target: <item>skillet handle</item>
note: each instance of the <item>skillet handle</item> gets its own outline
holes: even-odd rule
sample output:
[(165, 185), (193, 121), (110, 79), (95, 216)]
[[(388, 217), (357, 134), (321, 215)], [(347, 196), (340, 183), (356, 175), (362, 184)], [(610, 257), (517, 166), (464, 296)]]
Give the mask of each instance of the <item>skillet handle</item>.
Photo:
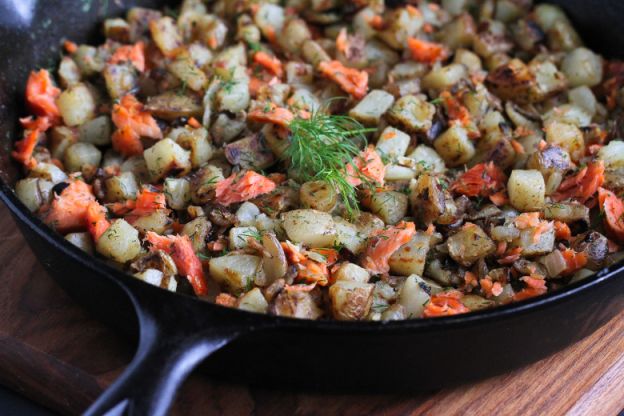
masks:
[[(147, 287), (144, 283), (136, 281), (141, 287), (126, 287), (137, 313), (140, 330), (140, 337), (137, 351), (132, 361), (117, 380), (83, 413), (88, 416), (115, 416), (119, 415), (138, 416), (166, 416), (173, 402), (178, 389), (195, 367), (212, 354), (220, 349), (249, 329), (228, 319), (217, 311), (206, 310), (206, 302), (174, 295), (156, 287)], [(128, 286), (135, 286), (134, 281)]]

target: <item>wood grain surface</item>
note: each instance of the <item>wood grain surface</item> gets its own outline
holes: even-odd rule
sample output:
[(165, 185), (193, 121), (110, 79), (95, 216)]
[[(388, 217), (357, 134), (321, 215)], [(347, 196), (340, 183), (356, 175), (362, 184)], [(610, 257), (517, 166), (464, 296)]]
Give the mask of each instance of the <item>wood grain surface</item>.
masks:
[[(233, 385), (211, 380), (201, 374), (195, 374), (187, 381), (178, 397), (173, 413), (181, 415), (382, 415), (386, 416), (403, 415), (617, 415), (624, 407), (624, 313), (588, 338), (544, 360), (514, 372), (463, 387), (414, 396), (372, 395), (331, 395), (306, 392), (287, 392)], [(0, 209), (0, 376), (0, 382), (34, 400), (63, 414), (79, 414), (121, 372), (132, 356), (132, 348), (126, 341), (90, 317), (60, 289), (39, 265), (5, 209), (2, 205)]]

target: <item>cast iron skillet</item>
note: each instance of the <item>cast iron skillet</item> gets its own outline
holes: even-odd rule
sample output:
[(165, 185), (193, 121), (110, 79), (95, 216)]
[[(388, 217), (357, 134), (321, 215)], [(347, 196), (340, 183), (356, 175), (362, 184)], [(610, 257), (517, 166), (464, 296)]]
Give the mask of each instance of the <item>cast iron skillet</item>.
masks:
[[(186, 376), (208, 356), (214, 356), (204, 363), (205, 370), (216, 376), (255, 384), (334, 391), (362, 391), (391, 392), (435, 389), (497, 374), (536, 361), (590, 334), (624, 308), (624, 278), (621, 265), (611, 267), (586, 280), (554, 293), (528, 301), (463, 316), (382, 323), (362, 322), (321, 322), (298, 320), (256, 314), (225, 308), (182, 295), (175, 295), (132, 278), (99, 260), (87, 256), (51, 231), (19, 202), (11, 188), (19, 173), (8, 155), (17, 134), (17, 117), (24, 114), (21, 99), (26, 78), (32, 68), (51, 64), (58, 55), (58, 46), (64, 36), (76, 41), (97, 41), (98, 23), (104, 15), (122, 14), (122, 10), (113, 1), (71, 0), (0, 0), (0, 54), (3, 64), (0, 74), (0, 197), (8, 207), (29, 244), (50, 275), (74, 298), (97, 316), (130, 336), (139, 338), (136, 356), (126, 371), (87, 411), (88, 415), (110, 414), (165, 415), (177, 389)], [(611, 0), (611, 13), (596, 7), (601, 2), (563, 1), (566, 7), (579, 6), (581, 28), (599, 24), (602, 30), (619, 27), (608, 20), (624, 18), (624, 7), (616, 0)], [(123, 1), (123, 5), (164, 6), (164, 1)], [(610, 41), (605, 46), (623, 45), (624, 40)]]

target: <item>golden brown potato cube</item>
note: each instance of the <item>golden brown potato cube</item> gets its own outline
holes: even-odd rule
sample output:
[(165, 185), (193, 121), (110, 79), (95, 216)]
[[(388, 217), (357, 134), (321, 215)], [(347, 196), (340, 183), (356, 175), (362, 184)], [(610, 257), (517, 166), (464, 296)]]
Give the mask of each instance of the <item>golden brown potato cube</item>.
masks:
[(430, 248), (430, 243), (431, 237), (425, 233), (419, 231), (408, 243), (404, 245), (391, 256), (389, 262), (391, 272), (398, 275), (407, 276), (414, 274), (421, 276), (423, 275), (427, 256)]
[(166, 16), (156, 20), (152, 20), (149, 24), (149, 28), (151, 32), (152, 38), (157, 46), (165, 56), (169, 57), (174, 55), (177, 49), (181, 47), (183, 42), (182, 36), (178, 30), (174, 20), (170, 17)]
[(387, 92), (382, 90), (372, 90), (349, 112), (349, 116), (357, 120), (364, 125), (377, 125), (380, 121), (383, 115), (393, 104), (395, 100), (393, 96)]
[(57, 104), (62, 117), (66, 125), (72, 127), (81, 125), (95, 116), (96, 102), (91, 90), (84, 83), (79, 83), (73, 85), (61, 93), (57, 100)]
[(190, 152), (185, 150), (171, 139), (167, 138), (160, 141), (144, 151), (144, 156), (147, 168), (152, 178), (157, 179), (163, 178), (172, 172), (176, 172), (182, 175), (190, 171), (191, 167)]
[(527, 103), (531, 102), (531, 90), (535, 88), (536, 81), (535, 77), (526, 64), (518, 59), (512, 59), (511, 61), (491, 71), (486, 80), (486, 84), (491, 91), (496, 95), (505, 100), (509, 100), (520, 103)]
[(467, 223), (460, 231), (448, 238), (447, 243), (450, 257), (462, 266), (469, 267), (478, 260), (486, 257), (493, 253), (497, 249), (494, 243), (481, 227), (471, 223)]
[(431, 129), (433, 118), (436, 112), (436, 107), (422, 98), (412, 95), (407, 95), (397, 100), (387, 113), (386, 116), (389, 122), (400, 126), (407, 131), (413, 133), (425, 133)]
[(545, 184), (543, 176), (538, 170), (513, 170), (509, 178), (507, 187), (511, 205), (515, 208), (521, 211), (536, 211), (543, 208), (545, 199)]
[(408, 196), (404, 193), (394, 191), (376, 192), (371, 196), (370, 207), (371, 212), (378, 216), (387, 224), (393, 225), (399, 222), (406, 216), (408, 209)]
[(472, 159), (476, 153), (474, 145), (468, 136), (467, 131), (462, 127), (458, 125), (455, 125), (451, 127), (435, 140), (434, 147), (437, 152), (444, 160), (449, 167), (455, 167), (463, 165)]
[(372, 295), (375, 285), (373, 284), (351, 281), (339, 280), (328, 289), (332, 307), (332, 313), (334, 317), (339, 320), (360, 320), (365, 318), (369, 313), (373, 298)]

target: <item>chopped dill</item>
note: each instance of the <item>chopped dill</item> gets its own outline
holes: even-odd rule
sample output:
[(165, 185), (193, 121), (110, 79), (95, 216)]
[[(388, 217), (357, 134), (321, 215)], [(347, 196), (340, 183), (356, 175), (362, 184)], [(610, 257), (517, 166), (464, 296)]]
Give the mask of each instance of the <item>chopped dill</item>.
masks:
[(262, 233), (258, 231), (255, 231), (251, 229), (249, 229), (238, 235), (238, 238), (242, 240), (243, 241), (247, 241), (248, 238), (252, 238), (260, 242), (262, 241)]
[[(349, 182), (344, 168), (359, 154), (361, 148), (365, 147), (367, 143), (365, 134), (376, 130), (364, 128), (357, 120), (347, 116), (327, 114), (321, 111), (313, 113), (309, 119), (296, 118), (290, 123), (291, 141), (283, 157), (290, 162), (290, 166), (303, 181), (324, 181), (331, 185), (341, 195), (347, 214), (352, 218), (359, 210), (356, 188)], [(360, 177), (365, 184), (371, 184), (366, 178)]]

